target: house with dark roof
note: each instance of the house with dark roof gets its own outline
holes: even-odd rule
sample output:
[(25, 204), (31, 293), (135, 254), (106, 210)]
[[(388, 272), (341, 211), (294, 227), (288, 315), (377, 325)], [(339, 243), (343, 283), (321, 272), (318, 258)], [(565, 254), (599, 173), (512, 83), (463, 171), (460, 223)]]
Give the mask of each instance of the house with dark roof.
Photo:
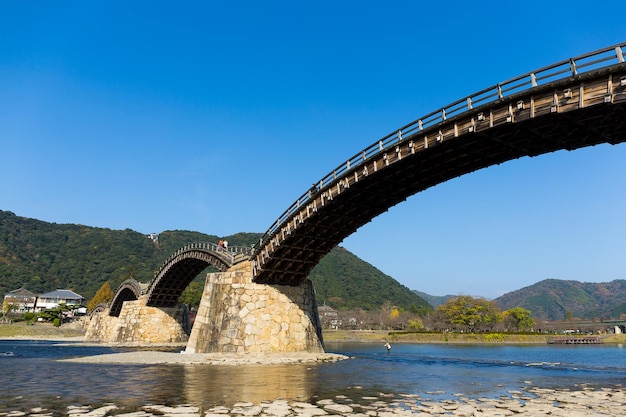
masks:
[(38, 312), (43, 310), (56, 308), (60, 304), (65, 304), (69, 306), (75, 305), (77, 306), (83, 304), (85, 300), (84, 297), (70, 290), (58, 289), (57, 290), (40, 295), (35, 306), (35, 311)]
[(22, 314), (28, 312), (34, 312), (38, 296), (36, 294), (29, 291), (24, 288), (19, 288), (8, 293), (4, 295), (3, 307), (11, 306), (11, 311)]

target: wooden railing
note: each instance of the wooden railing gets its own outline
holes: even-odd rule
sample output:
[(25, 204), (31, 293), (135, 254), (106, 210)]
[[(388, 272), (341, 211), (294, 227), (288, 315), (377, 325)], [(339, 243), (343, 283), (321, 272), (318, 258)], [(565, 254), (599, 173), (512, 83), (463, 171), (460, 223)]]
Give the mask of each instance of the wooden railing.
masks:
[(213, 242), (198, 242), (183, 246), (173, 253), (163, 264), (159, 269), (160, 272), (171, 260), (179, 255), (192, 250), (200, 250), (213, 252), (224, 260), (230, 265), (232, 265), (248, 258), (253, 254), (253, 250), (251, 247), (237, 246), (229, 246), (225, 248)]
[(556, 63), (516, 77), (490, 87), (463, 98), (424, 116), (398, 129), (370, 145), (347, 160), (318, 181), (305, 193), (296, 200), (269, 228), (254, 246), (255, 256), (272, 236), (279, 231), (282, 225), (318, 194), (345, 177), (351, 172), (394, 147), (409, 140), (426, 129), (432, 128), (440, 125), (449, 119), (458, 116), (482, 106), (497, 102), (509, 96), (576, 75), (617, 64), (624, 63), (624, 54), (625, 42)]

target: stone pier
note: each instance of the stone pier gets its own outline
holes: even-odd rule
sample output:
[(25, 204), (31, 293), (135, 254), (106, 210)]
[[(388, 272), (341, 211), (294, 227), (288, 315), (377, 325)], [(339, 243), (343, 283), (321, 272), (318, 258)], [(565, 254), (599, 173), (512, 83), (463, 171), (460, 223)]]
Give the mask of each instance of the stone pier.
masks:
[(173, 308), (147, 307), (145, 295), (136, 300), (125, 301), (121, 310), (119, 317), (109, 316), (109, 308), (91, 316), (84, 340), (145, 346), (187, 342), (190, 331), (189, 314), (184, 304)]
[(257, 284), (252, 282), (252, 268), (250, 262), (244, 262), (236, 265), (226, 272), (207, 274), (202, 299), (186, 349), (187, 353), (233, 352), (237, 353), (252, 352), (324, 352), (323, 339), (312, 282), (308, 280), (297, 286)]
[(91, 316), (85, 340), (141, 346), (162, 345), (187, 342), (186, 353), (251, 353), (296, 352), (324, 353), (321, 327), (312, 282), (307, 280), (297, 286), (258, 284), (252, 282), (252, 262), (241, 262), (225, 272), (208, 274), (193, 329), (190, 329), (188, 312), (183, 304), (173, 308), (147, 306), (147, 295), (142, 295), (136, 300), (124, 301), (118, 317), (110, 316), (108, 308)]

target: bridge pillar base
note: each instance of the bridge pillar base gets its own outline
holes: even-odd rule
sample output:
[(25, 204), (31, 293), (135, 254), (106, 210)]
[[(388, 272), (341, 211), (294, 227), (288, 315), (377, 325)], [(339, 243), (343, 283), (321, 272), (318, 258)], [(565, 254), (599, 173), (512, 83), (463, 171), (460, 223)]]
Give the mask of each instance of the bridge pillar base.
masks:
[(239, 353), (256, 352), (260, 353), (279, 352), (324, 352), (322, 333), (312, 282), (308, 280), (297, 286), (256, 284), (252, 282), (251, 264), (246, 262), (221, 273), (208, 273), (202, 298), (186, 350), (187, 353), (202, 353), (225, 352)]
[(146, 307), (146, 299), (144, 295), (137, 300), (125, 301), (118, 317), (109, 316), (108, 308), (94, 315), (90, 319), (84, 340), (142, 346), (159, 345), (175, 343), (183, 343), (188, 341), (189, 327), (189, 319), (188, 312), (185, 306), (180, 306), (171, 308), (155, 307)]

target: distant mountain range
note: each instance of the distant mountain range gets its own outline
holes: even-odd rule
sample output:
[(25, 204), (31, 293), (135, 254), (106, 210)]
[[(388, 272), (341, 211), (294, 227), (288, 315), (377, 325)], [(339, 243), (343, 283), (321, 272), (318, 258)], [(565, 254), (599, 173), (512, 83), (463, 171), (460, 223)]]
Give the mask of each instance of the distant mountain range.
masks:
[(504, 294), (493, 301), (503, 310), (518, 306), (528, 309), (532, 312), (533, 317), (550, 320), (564, 320), (572, 317), (588, 319), (595, 318), (617, 318), (621, 315), (626, 313), (626, 280), (616, 280), (606, 283), (597, 283), (581, 282), (568, 280), (546, 279), (530, 286)]
[[(531, 285), (505, 294), (493, 300), (503, 311), (516, 307), (520, 307), (530, 310), (534, 318), (552, 321), (558, 321), (570, 318), (590, 319), (597, 318), (618, 318), (626, 313), (626, 280), (616, 280), (606, 283), (593, 283), (554, 279), (547, 279)], [(413, 291), (435, 308), (456, 296), (452, 295), (440, 296), (434, 296), (415, 290)]]
[[(156, 242), (143, 234), (130, 230), (115, 230), (70, 224), (56, 224), (17, 216), (12, 212), (0, 210), (0, 295), (23, 286), (33, 292), (41, 293), (61, 288), (72, 289), (89, 300), (106, 280), (114, 290), (125, 278), (132, 277), (142, 282), (149, 282), (164, 260), (177, 249), (187, 244), (197, 242), (217, 242), (220, 237), (191, 231), (166, 231), (159, 234)], [(385, 303), (424, 314), (449, 300), (454, 295), (436, 296), (409, 289), (344, 248), (336, 247), (308, 275), (315, 285), (318, 304), (340, 309), (361, 308), (367, 310), (377, 310)], [(536, 319), (563, 320), (571, 316), (584, 319), (597, 318), (617, 318), (626, 312), (626, 280), (617, 280), (607, 283), (586, 283), (553, 279), (548, 279), (506, 294), (493, 300), (502, 310), (520, 306), (530, 310)], [(227, 238), (231, 246), (249, 246), (261, 236), (257, 233), (238, 233)], [(204, 272), (196, 279), (203, 280)]]

